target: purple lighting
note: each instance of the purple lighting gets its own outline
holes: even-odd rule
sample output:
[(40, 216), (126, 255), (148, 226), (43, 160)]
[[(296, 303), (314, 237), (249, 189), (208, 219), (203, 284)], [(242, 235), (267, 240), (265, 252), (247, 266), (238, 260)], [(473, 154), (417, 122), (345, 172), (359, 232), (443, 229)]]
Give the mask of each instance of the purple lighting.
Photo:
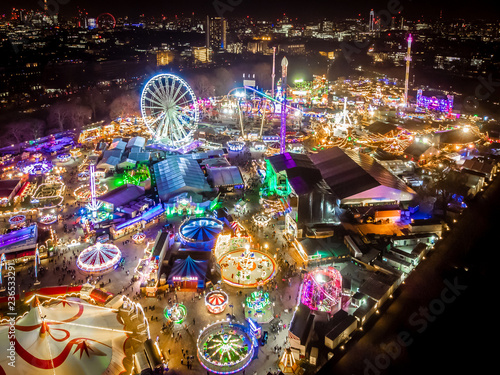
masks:
[(454, 98), (453, 95), (447, 95), (446, 98), (438, 98), (435, 96), (425, 96), (422, 94), (422, 90), (417, 90), (417, 106), (420, 107), (441, 112), (451, 112), (453, 108), (453, 102)]

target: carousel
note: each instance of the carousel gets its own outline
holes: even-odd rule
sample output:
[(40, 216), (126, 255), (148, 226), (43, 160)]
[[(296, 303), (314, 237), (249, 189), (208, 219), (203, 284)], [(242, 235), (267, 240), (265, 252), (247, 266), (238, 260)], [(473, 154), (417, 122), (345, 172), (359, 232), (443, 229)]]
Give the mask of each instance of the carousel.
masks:
[(49, 213), (44, 215), (39, 218), (39, 223), (43, 224), (44, 225), (48, 225), (56, 223), (58, 219), (58, 216), (55, 214)]
[(231, 374), (243, 370), (252, 360), (254, 353), (254, 338), (246, 327), (242, 324), (238, 322), (224, 321), (218, 321), (206, 327), (201, 332), (197, 341), (197, 355), (201, 365), (207, 370), (219, 374)]
[(77, 265), (80, 270), (89, 273), (102, 273), (110, 270), (117, 266), (121, 259), (122, 255), (118, 247), (109, 243), (101, 243), (99, 242), (94, 245), (87, 248), (80, 253), (77, 259)]
[(223, 281), (229, 285), (244, 288), (255, 288), (264, 285), (274, 278), (277, 267), (273, 258), (266, 254), (257, 250), (250, 250), (248, 244), (246, 248), (231, 251), (222, 256), (219, 262), (221, 269), (221, 276)]
[(220, 290), (215, 290), (206, 294), (205, 300), (205, 304), (208, 311), (213, 314), (219, 314), (223, 312), (226, 308), (228, 304), (228, 295), (224, 291)]
[(141, 232), (134, 234), (132, 237), (133, 242), (137, 244), (140, 244), (144, 242), (146, 238), (146, 237), (145, 233)]
[(200, 218), (192, 217), (184, 221), (179, 228), (179, 236), (182, 243), (186, 246), (198, 249), (212, 249), (218, 234), (222, 232), (224, 225), (222, 222), (214, 218), (204, 217), (206, 218)]

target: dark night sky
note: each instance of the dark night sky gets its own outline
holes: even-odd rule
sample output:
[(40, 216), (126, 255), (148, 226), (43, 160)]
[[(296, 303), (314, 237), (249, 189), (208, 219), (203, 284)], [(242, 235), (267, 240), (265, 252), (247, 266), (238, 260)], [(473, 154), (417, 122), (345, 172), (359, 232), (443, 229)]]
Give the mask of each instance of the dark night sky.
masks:
[[(216, 0), (220, 3), (240, 4), (225, 12), (224, 16), (229, 18), (249, 15), (261, 18), (275, 19), (285, 12), (291, 17), (307, 18), (336, 18), (355, 17), (359, 13), (368, 16), (370, 9), (381, 11), (387, 9), (388, 0), (357, 0), (353, 1), (343, 0), (312, 0), (294, 1), (272, 0)], [(49, 2), (59, 2), (60, 14), (68, 16), (74, 15), (77, 6), (85, 8), (92, 17), (104, 12), (109, 12), (117, 16), (131, 15), (136, 16), (142, 13), (148, 15), (163, 14), (167, 16), (184, 13), (188, 14), (193, 12), (202, 17), (208, 14), (215, 16), (217, 13), (213, 4), (215, 0), (151, 0), (147, 1), (127, 0), (49, 0)], [(399, 0), (402, 8), (402, 13), (406, 18), (415, 19), (423, 16), (437, 18), (441, 9), (445, 18), (466, 17), (467, 19), (474, 18), (496, 18), (496, 9), (495, 2), (488, 0), (478, 0), (474, 1), (466, 0), (447, 1), (419, 0)], [(32, 9), (41, 8), (38, 4), (39, 0), (3, 0), (0, 5), (0, 12), (9, 14), (12, 7)]]

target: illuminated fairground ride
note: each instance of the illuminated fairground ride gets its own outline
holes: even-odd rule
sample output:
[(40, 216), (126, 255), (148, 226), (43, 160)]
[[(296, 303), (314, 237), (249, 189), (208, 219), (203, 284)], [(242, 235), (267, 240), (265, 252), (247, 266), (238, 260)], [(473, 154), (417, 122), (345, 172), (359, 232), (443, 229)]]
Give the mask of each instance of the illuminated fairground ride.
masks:
[[(82, 185), (80, 186), (74, 190), (74, 195), (77, 201), (82, 202), (90, 202), (92, 197), (92, 194), (91, 189), (89, 185)], [(107, 185), (103, 184), (96, 184), (95, 187), (95, 196), (98, 197), (104, 194), (108, 191), (108, 189)]]
[(198, 249), (211, 249), (216, 240), (217, 236), (222, 232), (224, 225), (222, 222), (214, 218), (206, 217), (189, 217), (179, 225), (179, 236), (182, 243), (186, 246)]
[(146, 237), (145, 233), (141, 232), (138, 232), (132, 236), (132, 239), (134, 243), (139, 244), (143, 243), (145, 241)]
[(245, 248), (236, 249), (228, 252), (220, 258), (219, 263), (221, 270), (221, 277), (224, 282), (232, 286), (244, 288), (255, 288), (264, 285), (274, 278), (277, 269), (277, 265), (272, 257), (258, 250), (250, 250), (248, 243)]
[(199, 105), (197, 100), (193, 91), (186, 81), (175, 75), (167, 73), (162, 73), (153, 77), (146, 83), (141, 96), (141, 112), (144, 123), (152, 137), (153, 141), (172, 151), (180, 149), (193, 142), (193, 135), (197, 127), (199, 119)]
[(273, 303), (270, 299), (269, 293), (258, 290), (251, 293), (246, 299), (244, 304), (245, 308), (245, 318), (248, 319), (249, 318), (258, 323), (268, 323), (274, 318)]
[(331, 266), (326, 268), (319, 268), (306, 274), (301, 285), (300, 298), (301, 303), (313, 310), (334, 313), (341, 308), (342, 298), (342, 277), (339, 271)]
[(255, 338), (247, 327), (243, 324), (238, 322), (224, 321), (217, 321), (206, 327), (201, 332), (197, 341), (197, 356), (203, 367), (207, 370), (217, 374), (232, 374), (243, 370), (251, 361), (254, 355), (254, 349), (256, 342)]
[(11, 230), (12, 229), (16, 229), (24, 227), (26, 224), (26, 216), (24, 215), (18, 214), (20, 215), (15, 215), (9, 218), (9, 222)]
[(53, 168), (52, 162), (45, 160), (42, 161), (37, 161), (33, 163), (27, 165), (22, 168), (23, 172), (32, 175), (44, 175), (50, 172)]
[(414, 135), (403, 129), (396, 129), (386, 134), (375, 134), (365, 131), (360, 135), (353, 135), (350, 130), (342, 136), (334, 136), (331, 132), (329, 126), (325, 124), (326, 120), (313, 122), (314, 126), (316, 138), (316, 144), (312, 147), (312, 151), (317, 151), (324, 148), (337, 147), (345, 149), (368, 148), (374, 150), (379, 149), (397, 155), (402, 155), (404, 151), (413, 141)]
[(55, 214), (48, 213), (40, 217), (38, 221), (42, 224), (47, 225), (53, 224), (57, 222), (58, 218), (59, 217)]
[(215, 290), (206, 294), (205, 300), (205, 304), (209, 312), (213, 314), (218, 314), (224, 311), (228, 304), (228, 295), (224, 291), (220, 290)]
[(269, 120), (276, 114), (276, 106), (274, 99), (264, 93), (249, 87), (238, 87), (229, 91), (227, 95), (222, 102), (222, 107), (232, 109), (233, 113), (226, 111), (226, 113), (234, 114), (238, 113), (238, 106), (242, 113), (248, 116), (251, 115), (267, 116)]
[[(281, 116), (281, 101), (271, 96), (266, 93), (249, 86), (245, 86), (232, 89), (221, 101), (221, 113), (230, 115), (235, 117), (240, 126), (241, 136), (244, 139), (248, 139), (244, 124), (244, 118), (255, 119), (260, 118), (260, 130), (258, 135), (258, 139), (262, 139), (264, 125), (274, 119), (278, 120)], [(298, 119), (302, 116), (303, 112), (287, 103), (286, 108), (289, 122)]]
[(80, 253), (77, 259), (77, 265), (80, 270), (90, 273), (100, 273), (108, 271), (118, 265), (122, 257), (121, 252), (118, 247), (109, 243), (104, 244), (99, 242), (94, 245), (87, 248)]
[(182, 323), (185, 319), (187, 315), (187, 308), (182, 304), (178, 303), (174, 303), (171, 307), (166, 307), (164, 310), (164, 315), (166, 319), (171, 321), (175, 324), (182, 324)]

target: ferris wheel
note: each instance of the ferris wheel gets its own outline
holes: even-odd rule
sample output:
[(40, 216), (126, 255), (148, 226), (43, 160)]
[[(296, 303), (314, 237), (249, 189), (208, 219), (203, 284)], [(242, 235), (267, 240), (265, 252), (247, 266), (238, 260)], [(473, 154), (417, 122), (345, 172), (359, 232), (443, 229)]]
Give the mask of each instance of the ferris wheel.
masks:
[(112, 14), (108, 13), (102, 13), (104, 14), (100, 14), (97, 18), (97, 25), (99, 29), (111, 29), (115, 28), (116, 24), (116, 20), (114, 16)]
[(199, 118), (199, 109), (197, 101), (193, 91), (185, 81), (179, 77), (168, 73), (157, 75), (150, 79), (146, 84), (142, 92), (141, 99), (141, 112), (144, 122), (148, 128), (154, 140), (159, 141), (167, 146), (178, 147), (187, 144), (190, 140), (197, 126)]

